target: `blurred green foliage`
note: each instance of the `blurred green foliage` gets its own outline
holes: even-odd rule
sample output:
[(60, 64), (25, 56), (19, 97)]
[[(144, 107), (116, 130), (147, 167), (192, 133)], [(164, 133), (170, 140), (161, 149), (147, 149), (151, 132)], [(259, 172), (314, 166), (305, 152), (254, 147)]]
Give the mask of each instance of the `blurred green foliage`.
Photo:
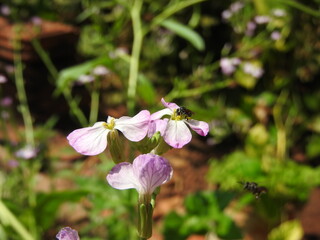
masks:
[(235, 195), (233, 193), (218, 191), (212, 192), (206, 191), (208, 192), (199, 192), (186, 197), (184, 203), (186, 214), (178, 214), (174, 212), (167, 215), (164, 220), (164, 235), (165, 239), (172, 239), (172, 238), (180, 240), (185, 239), (194, 234), (200, 234), (204, 235), (208, 233), (212, 233), (223, 239), (241, 239), (241, 234), (240, 229), (236, 227), (234, 221), (224, 211), (226, 207), (230, 204)]
[[(284, 0), (200, 1), (192, 0), (154, 1), (144, 0), (141, 12), (141, 23), (142, 42), (137, 81), (137, 94), (133, 97), (139, 108), (158, 109), (161, 96), (167, 101), (174, 101), (195, 112), (195, 118), (207, 121), (210, 125), (210, 134), (204, 143), (209, 145), (224, 156), (211, 159), (208, 181), (218, 185), (222, 191), (200, 193), (188, 197), (185, 202), (186, 214), (182, 215), (172, 213), (165, 218), (164, 235), (168, 238), (183, 239), (194, 233), (205, 234), (210, 232), (227, 239), (233, 232), (234, 224), (231, 218), (226, 216), (224, 209), (231, 199), (224, 196), (232, 196), (242, 204), (253, 206), (260, 215), (276, 226), (283, 220), (279, 217), (285, 215), (284, 205), (289, 202), (305, 202), (312, 188), (320, 185), (320, 136), (320, 92), (318, 79), (320, 70), (320, 48), (319, 41), (320, 27), (319, 0), (302, 1)], [(9, 6), (10, 14), (0, 12), (12, 21), (25, 21), (35, 16), (76, 25), (81, 32), (77, 50), (82, 61), (78, 65), (57, 71), (50, 71), (55, 82), (56, 93), (63, 93), (75, 116), (83, 126), (90, 122), (77, 106), (83, 97), (75, 91), (75, 84), (81, 75), (90, 75), (95, 67), (104, 65), (117, 77), (102, 79), (100, 104), (110, 106), (114, 102), (124, 104), (128, 99), (127, 92), (134, 35), (132, 24), (131, 8), (135, 1), (116, 0), (104, 1), (93, 0), (45, 1), (3, 0), (0, 7)], [(102, 166), (100, 173), (91, 178), (75, 176), (73, 169), (66, 173), (77, 185), (80, 191), (42, 194), (32, 193), (36, 174), (42, 170), (58, 179), (60, 175), (52, 172), (51, 165), (56, 159), (46, 159), (46, 146), (53, 124), (48, 124), (40, 131), (35, 133), (36, 142), (43, 145), (37, 159), (33, 162), (22, 162), (19, 168), (3, 170), (1, 177), (1, 197), (8, 207), (37, 238), (54, 225), (54, 217), (61, 203), (67, 201), (77, 201), (82, 197), (88, 199), (92, 207), (88, 209), (90, 224), (81, 230), (82, 239), (127, 239), (128, 233), (122, 229), (134, 230), (128, 211), (133, 211), (134, 204), (128, 193), (112, 190), (106, 187), (104, 176), (109, 167)], [(238, 181), (253, 181), (269, 189), (257, 202), (252, 194), (244, 192)], [(280, 239), (290, 231), (299, 230), (299, 226), (286, 222), (270, 232), (270, 239)], [(4, 159), (0, 164), (7, 164), (18, 147), (8, 142), (4, 144)], [(0, 239), (19, 239), (16, 235), (8, 235), (13, 230), (3, 223), (0, 227)], [(91, 92), (96, 89), (89, 84), (85, 87)], [(107, 92), (108, 84), (117, 86)], [(109, 98), (117, 90), (120, 94)], [(102, 216), (106, 209), (111, 211)], [(108, 226), (107, 231), (101, 226)]]

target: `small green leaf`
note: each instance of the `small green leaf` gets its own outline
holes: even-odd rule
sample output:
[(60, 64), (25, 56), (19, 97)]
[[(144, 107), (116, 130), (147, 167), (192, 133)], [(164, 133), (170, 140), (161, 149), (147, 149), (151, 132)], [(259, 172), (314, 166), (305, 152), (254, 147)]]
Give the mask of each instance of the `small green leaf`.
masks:
[(105, 57), (102, 57), (87, 61), (81, 64), (67, 68), (61, 71), (60, 72), (56, 84), (59, 92), (61, 92), (63, 88), (68, 87), (70, 83), (71, 83), (78, 79), (81, 75), (90, 73), (94, 67), (98, 66), (99, 65), (109, 66), (111, 65), (111, 61), (109, 58)]
[(152, 83), (147, 77), (141, 74), (140, 74), (138, 78), (138, 85), (137, 90), (139, 97), (141, 97), (144, 101), (150, 105), (155, 104), (155, 100), (156, 92)]
[(179, 36), (185, 39), (191, 43), (195, 48), (201, 51), (202, 50), (204, 50), (205, 46), (204, 40), (203, 39), (199, 34), (189, 27), (178, 22), (172, 19), (166, 19), (160, 23), (160, 25), (170, 30)]

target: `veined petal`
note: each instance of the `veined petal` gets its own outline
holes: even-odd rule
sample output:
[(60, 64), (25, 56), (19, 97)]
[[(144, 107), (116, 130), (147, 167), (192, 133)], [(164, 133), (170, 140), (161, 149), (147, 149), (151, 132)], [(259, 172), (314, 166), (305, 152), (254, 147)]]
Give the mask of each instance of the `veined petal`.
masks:
[(105, 127), (105, 122), (96, 122), (92, 127), (88, 127), (75, 130), (68, 135), (67, 138), (69, 142), (70, 145), (78, 152), (84, 155), (95, 155), (99, 154), (104, 151), (107, 146), (107, 134), (108, 134), (110, 130)]
[(57, 239), (58, 237), (58, 240), (80, 240), (79, 236), (76, 230), (73, 229), (69, 227), (65, 227), (63, 228), (62, 228), (56, 236)]
[(135, 175), (134, 177), (132, 166), (132, 164), (127, 162), (123, 162), (114, 166), (107, 176), (106, 178), (108, 182), (113, 188), (122, 190), (125, 189), (129, 189), (133, 188), (138, 189), (140, 185), (138, 180)]
[(168, 102), (165, 101), (163, 97), (161, 100), (161, 101), (164, 106), (172, 110), (173, 111), (175, 109), (179, 108), (179, 106), (177, 104)]
[(201, 121), (198, 121), (196, 120), (191, 119), (184, 122), (189, 125), (191, 128), (192, 129), (200, 135), (202, 136), (206, 136), (208, 134), (209, 130), (209, 124), (205, 122)]
[(159, 186), (165, 183), (171, 179), (173, 171), (168, 161), (164, 158), (160, 156), (152, 154), (144, 154), (138, 156), (133, 163), (133, 171), (134, 175), (138, 177), (140, 184), (140, 189), (138, 190), (139, 194), (152, 194), (155, 189)]
[(125, 189), (134, 188), (141, 194), (152, 194), (155, 188), (165, 183), (171, 179), (173, 171), (168, 161), (164, 158), (157, 155), (151, 154), (143, 154), (134, 159), (133, 163), (123, 162), (115, 166), (110, 172), (107, 176), (107, 180), (110, 185), (114, 188), (122, 190)]
[(160, 119), (164, 116), (167, 115), (171, 116), (173, 113), (174, 112), (170, 109), (168, 108), (164, 108), (166, 109), (163, 109), (152, 114), (151, 113), (150, 120), (155, 120)]
[(166, 143), (175, 148), (181, 148), (185, 145), (191, 141), (192, 137), (190, 130), (187, 126), (184, 121), (174, 120), (170, 120), (167, 125), (167, 128), (163, 137)]
[(155, 189), (157, 187), (163, 184), (169, 180), (172, 176), (172, 169), (168, 161), (164, 158), (157, 155), (149, 154), (145, 154), (137, 157), (133, 163), (133, 169), (134, 175), (138, 176), (140, 183), (141, 189), (139, 192), (143, 194), (147, 193), (151, 194)]
[(150, 118), (150, 112), (146, 110), (141, 110), (138, 114), (131, 118), (129, 117), (122, 117), (118, 119), (115, 120), (115, 128), (122, 132), (126, 138), (130, 140), (131, 141), (139, 141), (143, 139), (146, 135), (148, 131), (149, 124)]

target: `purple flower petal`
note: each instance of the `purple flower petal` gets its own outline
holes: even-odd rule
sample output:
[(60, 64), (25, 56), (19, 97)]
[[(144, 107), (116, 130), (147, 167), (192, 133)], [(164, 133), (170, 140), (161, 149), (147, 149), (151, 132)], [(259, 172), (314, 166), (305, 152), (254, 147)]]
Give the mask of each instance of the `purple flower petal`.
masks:
[(106, 178), (108, 182), (113, 188), (121, 190), (126, 189), (137, 188), (135, 189), (139, 188), (139, 182), (137, 178), (133, 175), (132, 164), (127, 162), (123, 162), (114, 166), (107, 176)]
[(138, 114), (131, 118), (129, 117), (122, 117), (118, 119), (114, 120), (116, 121), (115, 128), (122, 132), (125, 137), (131, 141), (135, 141), (136, 142), (142, 140), (146, 135), (148, 131), (149, 124), (150, 118), (150, 112), (146, 110), (141, 110)]
[(181, 148), (185, 145), (191, 141), (192, 137), (190, 130), (187, 126), (184, 121), (174, 120), (170, 120), (167, 125), (167, 128), (163, 137), (166, 143), (175, 148)]
[(108, 134), (110, 130), (105, 127), (106, 122), (96, 122), (92, 127), (88, 127), (75, 130), (68, 135), (67, 138), (69, 142), (70, 145), (78, 152), (84, 155), (95, 155), (99, 154), (104, 151), (107, 146), (107, 134)]
[(206, 136), (208, 134), (209, 130), (209, 124), (205, 122), (202, 121), (198, 121), (196, 120), (191, 119), (185, 122), (192, 128), (190, 129), (192, 129), (200, 135), (202, 136)]
[(133, 162), (132, 164), (125, 162), (118, 164), (113, 168), (107, 176), (107, 181), (112, 187), (120, 190), (134, 188), (141, 194), (152, 194), (155, 188), (165, 183), (171, 179), (173, 170), (168, 161), (164, 158), (157, 155), (151, 154), (144, 154), (138, 156)]
[(167, 108), (168, 108), (172, 110), (179, 108), (180, 107), (176, 104), (174, 103), (166, 102), (162, 97), (161, 101), (163, 105)]
[(64, 227), (66, 228), (62, 228), (56, 236), (57, 239), (58, 237), (58, 240), (80, 240), (80, 239), (76, 230), (73, 230), (73, 229), (69, 227)]
[(138, 176), (140, 184), (140, 188), (139, 193), (146, 194), (152, 194), (155, 189), (159, 186), (165, 183), (171, 179), (173, 171), (168, 161), (164, 158), (157, 155), (149, 154), (145, 154), (137, 157), (133, 163), (133, 169), (134, 175)]

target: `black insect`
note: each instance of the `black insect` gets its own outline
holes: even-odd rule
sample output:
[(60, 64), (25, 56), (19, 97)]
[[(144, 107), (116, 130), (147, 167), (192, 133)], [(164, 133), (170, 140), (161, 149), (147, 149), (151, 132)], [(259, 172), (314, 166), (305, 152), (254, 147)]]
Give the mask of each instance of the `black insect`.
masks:
[(250, 192), (255, 195), (256, 198), (258, 199), (261, 195), (261, 194), (269, 192), (267, 188), (263, 186), (259, 186), (257, 183), (253, 182), (238, 182), (243, 185), (243, 189), (244, 189)]
[(180, 116), (186, 117), (189, 118), (194, 114), (192, 111), (182, 106), (180, 107), (176, 110), (177, 115)]

